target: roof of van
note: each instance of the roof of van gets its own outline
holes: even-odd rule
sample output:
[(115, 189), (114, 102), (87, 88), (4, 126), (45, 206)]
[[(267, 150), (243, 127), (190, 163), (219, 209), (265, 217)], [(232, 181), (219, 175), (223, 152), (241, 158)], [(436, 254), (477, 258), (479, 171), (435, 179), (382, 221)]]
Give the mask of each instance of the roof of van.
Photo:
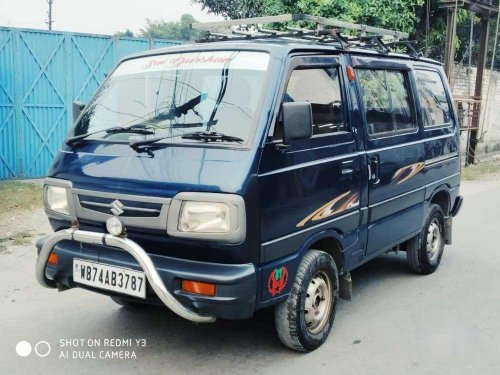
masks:
[(165, 54), (166, 53), (196, 51), (223, 50), (259, 50), (268, 52), (281, 57), (285, 57), (293, 52), (305, 52), (309, 51), (324, 52), (340, 52), (350, 54), (370, 56), (379, 56), (385, 58), (403, 59), (417, 61), (437, 65), (443, 64), (435, 60), (423, 57), (415, 57), (407, 54), (388, 52), (390, 53), (383, 53), (375, 49), (356, 47), (352, 47), (348, 49), (344, 49), (337, 45), (316, 42), (292, 38), (288, 39), (282, 38), (280, 39), (259, 39), (232, 41), (223, 41), (185, 44), (166, 47), (142, 52), (125, 57), (123, 60), (140, 57)]

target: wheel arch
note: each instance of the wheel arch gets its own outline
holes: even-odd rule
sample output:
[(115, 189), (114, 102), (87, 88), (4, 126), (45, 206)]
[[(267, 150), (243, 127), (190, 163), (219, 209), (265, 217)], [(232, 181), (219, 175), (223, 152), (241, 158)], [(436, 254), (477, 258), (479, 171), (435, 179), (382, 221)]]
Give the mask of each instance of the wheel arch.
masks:
[(328, 230), (316, 234), (310, 237), (304, 244), (301, 249), (301, 259), (307, 251), (312, 249), (316, 250), (320, 250), (325, 252), (329, 254), (334, 260), (339, 274), (343, 273), (343, 269), (345, 261), (342, 242), (343, 242), (342, 236), (338, 232), (334, 230)]
[(435, 189), (432, 193), (429, 198), (429, 204), (436, 204), (440, 206), (444, 212), (445, 216), (449, 215), (451, 211), (451, 195), (449, 191), (450, 190), (449, 186), (445, 185), (441, 185)]

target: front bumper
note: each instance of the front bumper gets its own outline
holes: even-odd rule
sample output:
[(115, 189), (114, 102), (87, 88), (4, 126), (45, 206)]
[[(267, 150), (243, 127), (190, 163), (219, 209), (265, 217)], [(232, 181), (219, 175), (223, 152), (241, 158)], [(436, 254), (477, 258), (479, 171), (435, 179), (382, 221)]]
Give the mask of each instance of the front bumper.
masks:
[[(180, 316), (195, 322), (212, 322), (217, 317), (233, 319), (245, 318), (252, 315), (255, 308), (256, 284), (255, 268), (252, 264), (232, 265), (199, 262), (149, 254), (136, 243), (130, 239), (99, 233), (74, 229), (67, 229), (55, 233), (38, 242), (39, 254), (36, 269), (37, 279), (41, 285), (51, 288), (62, 287), (72, 288), (79, 285), (74, 283), (72, 273), (72, 258), (80, 258), (144, 271), (148, 282), (147, 298), (146, 302), (163, 304)], [(210, 297), (181, 292), (180, 286), (180, 279), (217, 283), (217, 296)], [(52, 250), (58, 254), (58, 266), (47, 265), (48, 258)], [(117, 295), (104, 290), (91, 289), (103, 294)], [(123, 295), (124, 298), (135, 298)]]

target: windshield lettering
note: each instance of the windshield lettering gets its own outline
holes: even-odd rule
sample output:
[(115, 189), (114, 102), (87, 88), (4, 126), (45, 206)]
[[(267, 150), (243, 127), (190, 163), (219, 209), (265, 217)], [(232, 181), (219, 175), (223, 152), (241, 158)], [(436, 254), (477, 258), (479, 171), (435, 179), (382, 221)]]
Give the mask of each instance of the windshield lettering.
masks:
[[(225, 139), (237, 139), (244, 143), (249, 141), (257, 116), (257, 107), (262, 94), (269, 57), (268, 53), (244, 51), (205, 51), (152, 56), (127, 60), (118, 67), (90, 104), (74, 129), (74, 137), (85, 135), (87, 141), (102, 139), (109, 141), (119, 141), (134, 142), (161, 138), (168, 139), (170, 143), (202, 142), (209, 143), (205, 135), (199, 136), (181, 137), (187, 132), (223, 134)], [(121, 128), (140, 128), (147, 131), (124, 131), (108, 132), (104, 130), (119, 126)]]

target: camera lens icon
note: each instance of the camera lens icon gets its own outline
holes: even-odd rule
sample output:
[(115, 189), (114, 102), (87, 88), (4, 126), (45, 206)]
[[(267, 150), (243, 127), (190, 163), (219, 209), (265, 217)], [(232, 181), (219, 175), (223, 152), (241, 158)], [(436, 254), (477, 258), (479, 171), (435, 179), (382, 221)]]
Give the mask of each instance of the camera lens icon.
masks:
[(16, 353), (21, 357), (26, 357), (30, 355), (32, 350), (32, 347), (30, 343), (26, 341), (20, 341), (16, 346)]
[(35, 353), (40, 357), (45, 357), (49, 355), (51, 350), (51, 347), (49, 343), (45, 341), (39, 341), (35, 346)]
[[(35, 353), (40, 357), (45, 357), (49, 355), (51, 351), (51, 345), (46, 341), (40, 341), (35, 344), (34, 349)], [(20, 341), (16, 346), (16, 353), (21, 357), (26, 357), (30, 355), (32, 351), (32, 346), (29, 342), (25, 341)]]

